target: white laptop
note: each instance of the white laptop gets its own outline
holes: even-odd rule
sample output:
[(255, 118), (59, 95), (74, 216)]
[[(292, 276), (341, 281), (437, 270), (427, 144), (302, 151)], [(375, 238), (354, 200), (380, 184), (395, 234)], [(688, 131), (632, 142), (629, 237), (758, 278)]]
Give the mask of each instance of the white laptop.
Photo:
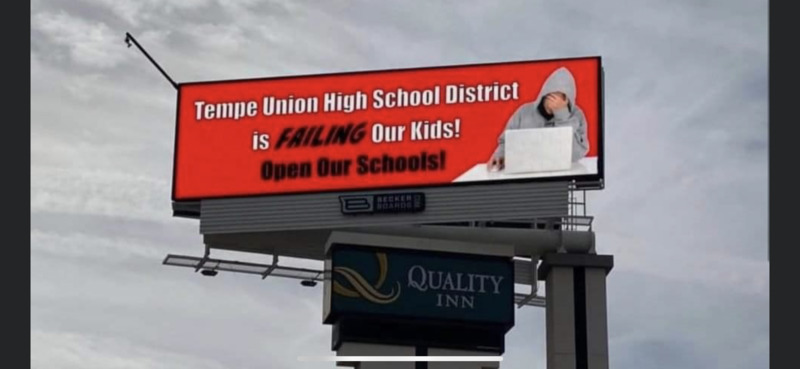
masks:
[(572, 165), (573, 128), (569, 126), (562, 127), (551, 127), (509, 130), (505, 132), (505, 173), (527, 173), (570, 170)]

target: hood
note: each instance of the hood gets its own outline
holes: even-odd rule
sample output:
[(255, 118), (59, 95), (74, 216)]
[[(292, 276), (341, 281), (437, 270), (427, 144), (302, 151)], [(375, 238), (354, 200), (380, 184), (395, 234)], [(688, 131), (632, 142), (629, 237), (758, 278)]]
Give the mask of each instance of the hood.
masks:
[(552, 92), (561, 92), (567, 95), (569, 103), (574, 103), (576, 95), (576, 87), (574, 78), (567, 68), (561, 67), (554, 71), (547, 79), (543, 85), (536, 102), (541, 102), (543, 97)]

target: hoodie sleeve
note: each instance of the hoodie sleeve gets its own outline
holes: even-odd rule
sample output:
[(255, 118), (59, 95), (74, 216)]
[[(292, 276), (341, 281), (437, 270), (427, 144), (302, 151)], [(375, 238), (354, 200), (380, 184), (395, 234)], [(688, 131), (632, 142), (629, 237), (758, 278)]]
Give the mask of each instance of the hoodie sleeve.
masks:
[(564, 108), (555, 112), (554, 115), (553, 122), (555, 126), (572, 126), (573, 130), (572, 161), (575, 162), (583, 158), (589, 152), (589, 144), (586, 129), (587, 124), (583, 112), (579, 108), (575, 108), (572, 113), (568, 108)]
[(505, 153), (504, 137), (506, 131), (512, 129), (519, 129), (521, 125), (521, 118), (522, 112), (525, 106), (524, 104), (514, 112), (507, 122), (504, 130), (498, 138), (498, 145), (493, 155), (492, 154), (492, 158), (505, 158)]

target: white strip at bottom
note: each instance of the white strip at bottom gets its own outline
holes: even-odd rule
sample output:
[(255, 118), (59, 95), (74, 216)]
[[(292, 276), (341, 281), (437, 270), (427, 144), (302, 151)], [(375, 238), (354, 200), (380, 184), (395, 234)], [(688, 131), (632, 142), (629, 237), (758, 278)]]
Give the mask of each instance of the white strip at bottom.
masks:
[(502, 362), (502, 356), (340, 356), (310, 357), (302, 356), (297, 359), (303, 362), (315, 361), (336, 362)]

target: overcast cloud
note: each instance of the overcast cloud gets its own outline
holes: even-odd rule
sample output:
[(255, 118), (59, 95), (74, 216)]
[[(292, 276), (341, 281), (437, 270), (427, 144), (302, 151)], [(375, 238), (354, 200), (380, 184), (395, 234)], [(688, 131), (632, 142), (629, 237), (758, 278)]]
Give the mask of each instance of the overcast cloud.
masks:
[[(333, 368), (331, 363), (296, 362), (297, 355), (330, 355), (330, 327), (321, 324), (321, 288), (301, 288), (296, 281), (224, 274), (205, 279), (189, 271), (160, 265), (166, 253), (202, 254), (198, 222), (171, 217), (170, 196), (176, 92), (140, 53), (124, 46), (124, 32), (131, 32), (178, 82), (593, 55), (603, 55), (606, 75), (606, 189), (590, 195), (589, 213), (595, 215), (599, 252), (616, 255), (608, 292), (611, 367), (623, 369), (670, 368), (758, 369), (768, 367), (767, 152), (767, 1), (726, 0), (643, 1), (367, 1), (97, 0), (33, 0), (31, 18), (31, 157), (31, 357), (34, 368)], [(517, 310), (517, 324), (508, 337), (503, 368), (544, 368), (544, 310), (529, 308)]]

